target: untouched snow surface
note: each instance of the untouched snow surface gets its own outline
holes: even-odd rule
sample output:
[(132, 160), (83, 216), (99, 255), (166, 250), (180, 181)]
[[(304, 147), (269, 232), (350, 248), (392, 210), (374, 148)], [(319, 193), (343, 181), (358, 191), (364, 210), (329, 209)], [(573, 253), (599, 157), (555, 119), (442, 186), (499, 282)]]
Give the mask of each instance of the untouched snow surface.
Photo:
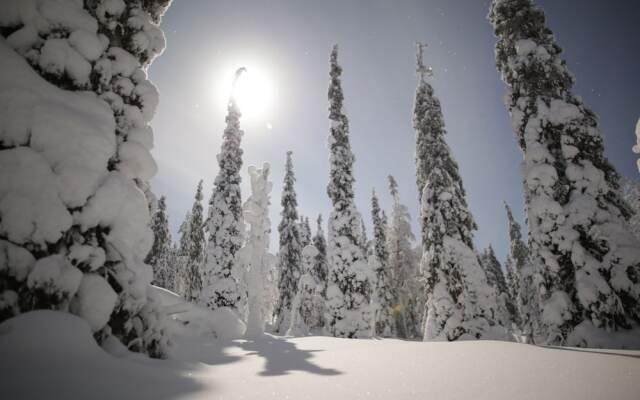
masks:
[(171, 360), (161, 361), (126, 352), (118, 358), (105, 352), (97, 346), (85, 321), (71, 314), (51, 311), (37, 311), (18, 316), (0, 324), (0, 365), (3, 399), (61, 398), (113, 399), (122, 398), (151, 399), (401, 399), (537, 399), (596, 399), (637, 400), (640, 389), (640, 351), (602, 351), (598, 350), (542, 348), (527, 345), (489, 341), (446, 343), (407, 342), (398, 340), (344, 339), (323, 337), (283, 338), (267, 335), (254, 340), (219, 340), (184, 336), (177, 338)]

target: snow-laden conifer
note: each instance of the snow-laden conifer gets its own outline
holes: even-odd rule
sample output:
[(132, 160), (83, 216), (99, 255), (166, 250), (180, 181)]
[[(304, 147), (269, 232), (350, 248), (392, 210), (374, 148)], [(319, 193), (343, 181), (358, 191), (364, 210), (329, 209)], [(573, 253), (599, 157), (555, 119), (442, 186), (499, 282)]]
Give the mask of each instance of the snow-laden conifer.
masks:
[(489, 245), (480, 256), (481, 265), (484, 267), (485, 274), (489, 285), (495, 292), (497, 299), (497, 304), (498, 308), (496, 313), (493, 317), (494, 321), (500, 324), (509, 330), (516, 315), (516, 307), (512, 297), (510, 295), (506, 279), (500, 263), (496, 256), (492, 245)]
[(546, 25), (544, 12), (530, 0), (494, 0), (489, 15), (497, 36), (496, 55), (497, 68), (508, 88), (506, 102), (516, 139), (524, 154), (523, 168), (525, 188), (525, 203), (529, 233), (530, 257), (541, 280), (538, 291), (541, 310), (541, 343), (563, 345), (590, 346), (598, 333), (629, 328), (640, 319), (640, 245), (624, 223), (632, 214), (620, 195), (618, 174), (605, 157), (603, 143), (595, 114), (573, 92), (574, 78), (568, 69), (552, 32)]
[(309, 218), (301, 215), (299, 224), (300, 244), (301, 248), (303, 248), (310, 244), (311, 244), (312, 235), (309, 220)]
[(314, 266), (312, 273), (320, 283), (322, 287), (322, 295), (325, 296), (326, 292), (328, 271), (327, 266), (326, 240), (322, 224), (322, 216), (320, 213), (316, 221), (316, 233), (313, 237), (312, 242), (318, 253), (314, 260)]
[(387, 247), (386, 228), (382, 219), (380, 205), (375, 190), (373, 190), (371, 196), (371, 211), (373, 227), (373, 240), (372, 247), (373, 253), (369, 258), (369, 262), (376, 276), (375, 282), (373, 298), (375, 321), (375, 336), (392, 337), (396, 336), (396, 309), (397, 295), (393, 282), (393, 278), (389, 264), (389, 255)]
[(175, 265), (171, 263), (172, 254), (171, 249), (172, 242), (171, 235), (169, 228), (168, 216), (166, 206), (166, 196), (161, 196), (157, 203), (157, 206), (151, 218), (151, 226), (154, 236), (154, 241), (151, 250), (144, 261), (148, 264), (151, 265), (154, 273), (154, 278), (152, 282), (155, 285), (172, 290), (175, 279)]
[(244, 272), (247, 292), (248, 306), (246, 335), (250, 337), (260, 335), (264, 332), (265, 324), (271, 319), (268, 313), (273, 309), (272, 300), (268, 288), (270, 284), (269, 280), (271, 272), (275, 267), (275, 257), (268, 252), (270, 228), (269, 209), (272, 184), (269, 180), (270, 166), (266, 162), (260, 170), (251, 165), (248, 170), (251, 186), (251, 195), (243, 205), (244, 222), (249, 226), (246, 235), (246, 243), (240, 251), (238, 258), (241, 263)]
[[(244, 133), (240, 127), (241, 113), (232, 92), (228, 105), (226, 122), (221, 149), (217, 157), (219, 170), (215, 180), (212, 194), (209, 204), (207, 224), (208, 238), (204, 271), (203, 288), (201, 301), (210, 308), (229, 307), (239, 312), (245, 300), (240, 280), (241, 271), (236, 267), (236, 255), (242, 245), (243, 239), (242, 203), (240, 185), (241, 181), (240, 172), (242, 165), (242, 157), (241, 140)], [(240, 78), (244, 69), (240, 68), (236, 73), (236, 80)]]
[(62, 0), (54, 3), (25, 0), (2, 3), (0, 58), (3, 82), (0, 86), (0, 96), (4, 102), (0, 138), (0, 260), (12, 260), (0, 269), (0, 320), (33, 309), (51, 309), (69, 311), (85, 319), (100, 342), (113, 335), (131, 350), (161, 357), (167, 344), (161, 308), (147, 288), (153, 277), (152, 269), (143, 262), (153, 243), (148, 205), (152, 197), (148, 183), (157, 170), (150, 152), (153, 142), (150, 122), (158, 101), (158, 92), (148, 79), (146, 69), (154, 57), (162, 52), (165, 42), (159, 23), (168, 1), (111, 2), (107, 14), (104, 0), (85, 2)]
[(184, 243), (183, 253), (180, 255), (184, 256), (182, 267), (182, 272), (184, 296), (187, 301), (196, 302), (199, 300), (203, 285), (202, 272), (204, 257), (205, 236), (204, 233), (203, 208), (202, 202), (203, 198), (203, 183), (201, 179), (197, 186), (191, 211), (188, 214), (189, 221), (186, 225), (187, 229), (186, 236), (181, 239), (181, 245)]
[(291, 313), (292, 301), (298, 291), (298, 284), (301, 274), (301, 258), (300, 227), (297, 210), (297, 197), (294, 186), (296, 181), (292, 161), (292, 152), (288, 151), (286, 155), (285, 174), (281, 199), (281, 220), (278, 226), (279, 238), (278, 268), (279, 276), (278, 291), (279, 297), (275, 310), (275, 331), (284, 334), (288, 330), (291, 324)]
[(176, 252), (176, 264), (175, 268), (176, 272), (174, 289), (176, 293), (180, 295), (186, 299), (186, 290), (188, 275), (186, 272), (187, 254), (188, 254), (191, 216), (191, 211), (188, 210), (179, 228), (178, 233), (180, 237)]
[(537, 302), (538, 297), (537, 292), (537, 278), (534, 270), (529, 258), (529, 250), (522, 238), (521, 227), (515, 219), (509, 205), (505, 202), (505, 206), (508, 222), (508, 227), (510, 242), (510, 251), (508, 255), (506, 264), (508, 280), (517, 309), (515, 322), (517, 323), (520, 333), (528, 343), (533, 340), (533, 334), (539, 322), (539, 306)]
[(421, 200), (421, 219), (423, 246), (423, 255), (420, 267), (426, 281), (427, 297), (423, 340), (455, 340), (505, 337), (506, 331), (494, 323), (492, 317), (497, 307), (495, 293), (489, 286), (473, 246), (473, 231), (477, 228), (466, 202), (466, 196), (457, 165), (444, 138), (445, 132), (440, 102), (434, 95), (433, 88), (426, 80), (430, 70), (424, 67), (422, 56), (424, 45), (418, 44), (417, 49), (418, 85), (414, 107), (414, 126), (416, 130), (418, 147), (417, 151), (418, 185), (424, 179)]
[(621, 185), (622, 195), (624, 199), (633, 211), (635, 214), (627, 219), (627, 223), (632, 233), (640, 240), (640, 182), (634, 179), (623, 177), (621, 181)]
[(415, 239), (411, 229), (410, 215), (406, 206), (401, 203), (397, 182), (391, 174), (388, 178), (390, 194), (392, 198), (391, 220), (388, 224), (386, 235), (388, 255), (388, 265), (391, 272), (394, 290), (396, 295), (395, 306), (396, 323), (398, 335), (403, 338), (421, 337), (421, 320), (424, 309), (424, 290), (418, 275), (418, 269), (412, 249), (412, 244)]
[(362, 249), (362, 219), (355, 206), (353, 187), (354, 180), (353, 173), (354, 156), (349, 141), (349, 126), (343, 103), (344, 99), (340, 78), (343, 69), (338, 65), (338, 50), (337, 45), (332, 48), (330, 56), (330, 82), (328, 91), (330, 128), (328, 141), (330, 154), (330, 176), (327, 192), (333, 206), (329, 219), (327, 258), (329, 274), (326, 295), (326, 315), (325, 322), (328, 333), (337, 337), (366, 337), (372, 334), (372, 317), (370, 308), (371, 284), (371, 276), (365, 255)]
[(313, 245), (309, 245), (302, 249), (302, 260), (301, 275), (298, 285), (297, 292), (292, 301), (291, 318), (289, 327), (287, 331), (287, 335), (294, 336), (301, 336), (308, 335), (313, 333), (318, 334), (322, 332), (324, 321), (324, 300), (322, 294), (322, 285), (316, 278), (313, 273), (315, 258), (318, 254), (317, 250)]

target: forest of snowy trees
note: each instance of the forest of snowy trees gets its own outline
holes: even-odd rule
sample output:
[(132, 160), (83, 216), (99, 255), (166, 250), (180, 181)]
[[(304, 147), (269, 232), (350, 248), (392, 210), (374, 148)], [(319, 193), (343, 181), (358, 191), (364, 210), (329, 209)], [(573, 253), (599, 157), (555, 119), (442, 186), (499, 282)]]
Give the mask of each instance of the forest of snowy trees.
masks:
[[(505, 203), (509, 253), (503, 266), (491, 246), (478, 250), (473, 238), (478, 228), (470, 209), (458, 164), (448, 143), (442, 107), (432, 84), (437, 78), (425, 63), (426, 44), (416, 44), (416, 85), (412, 118), (415, 135), (415, 170), (404, 172), (415, 177), (420, 207), (413, 216), (419, 231), (412, 232), (412, 219), (395, 176), (388, 176), (388, 188), (371, 189), (370, 210), (356, 209), (354, 163), (345, 98), (359, 94), (343, 92), (338, 45), (329, 50), (327, 155), (330, 170), (326, 190), (330, 215), (317, 217), (313, 233), (309, 218), (300, 214), (296, 188), (310, 183), (296, 180), (294, 153), (282, 153), (285, 165), (279, 221), (270, 221), (272, 180), (270, 165), (248, 166), (251, 194), (240, 193), (243, 152), (242, 111), (231, 94), (216, 175), (202, 178), (214, 182), (206, 213), (202, 180), (196, 185), (193, 204), (182, 221), (177, 237), (171, 236), (167, 206), (171, 193), (156, 198), (148, 182), (156, 172), (150, 123), (159, 95), (147, 76), (147, 67), (166, 45), (159, 25), (169, 0), (124, 1), (120, 0), (58, 1), (55, 7), (32, 0), (2, 3), (0, 10), (0, 61), (3, 70), (22, 71), (0, 85), (0, 321), (35, 309), (65, 310), (87, 320), (98, 343), (115, 338), (131, 350), (163, 358), (172, 339), (165, 323), (169, 318), (151, 284), (179, 294), (188, 302), (208, 310), (228, 309), (244, 324), (249, 338), (267, 332), (279, 335), (326, 335), (344, 338), (389, 337), (430, 341), (492, 339), (548, 345), (590, 347), (613, 346), (616, 333), (640, 330), (640, 183), (620, 176), (606, 158), (596, 116), (573, 91), (574, 82), (542, 12), (531, 0), (493, 0), (488, 14), (496, 36), (496, 68), (507, 88), (506, 105), (517, 144), (523, 152), (522, 177), (526, 232), (514, 218), (511, 206)], [(278, 233), (278, 251), (270, 253), (270, 236)], [(389, 211), (380, 207), (382, 194), (392, 199)], [(368, 241), (366, 226), (373, 227)]]

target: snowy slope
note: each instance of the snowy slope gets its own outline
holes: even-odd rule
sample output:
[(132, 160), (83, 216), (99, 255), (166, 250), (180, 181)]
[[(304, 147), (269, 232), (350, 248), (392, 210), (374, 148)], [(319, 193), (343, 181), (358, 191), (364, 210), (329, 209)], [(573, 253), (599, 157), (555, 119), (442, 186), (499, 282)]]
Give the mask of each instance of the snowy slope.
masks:
[(622, 399), (637, 400), (640, 392), (640, 351), (604, 351), (542, 348), (512, 343), (490, 342), (425, 343), (394, 340), (355, 340), (320, 337), (289, 339), (268, 336), (255, 340), (216, 341), (183, 337), (176, 342), (171, 361), (150, 360), (134, 354), (119, 359), (104, 352), (96, 345), (86, 322), (70, 314), (47, 311), (39, 311), (21, 315), (0, 325), (0, 378), (3, 398), (12, 399), (58, 398), (127, 399), (356, 399), (534, 399)]

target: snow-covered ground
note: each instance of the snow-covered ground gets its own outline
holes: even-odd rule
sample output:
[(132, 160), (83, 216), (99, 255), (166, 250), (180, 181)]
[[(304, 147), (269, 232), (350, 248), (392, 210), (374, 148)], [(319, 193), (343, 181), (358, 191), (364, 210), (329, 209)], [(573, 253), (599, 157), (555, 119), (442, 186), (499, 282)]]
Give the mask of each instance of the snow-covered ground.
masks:
[(0, 386), (3, 399), (129, 399), (359, 399), (537, 399), (638, 399), (640, 392), (640, 351), (604, 351), (600, 350), (544, 348), (520, 344), (489, 341), (442, 343), (407, 342), (398, 340), (364, 340), (321, 337), (283, 338), (267, 335), (254, 340), (229, 340), (198, 338), (182, 336), (177, 338), (170, 361), (152, 360), (130, 353), (117, 357), (104, 351), (93, 341), (89, 324), (68, 312), (38, 311), (19, 316), (0, 324)]

